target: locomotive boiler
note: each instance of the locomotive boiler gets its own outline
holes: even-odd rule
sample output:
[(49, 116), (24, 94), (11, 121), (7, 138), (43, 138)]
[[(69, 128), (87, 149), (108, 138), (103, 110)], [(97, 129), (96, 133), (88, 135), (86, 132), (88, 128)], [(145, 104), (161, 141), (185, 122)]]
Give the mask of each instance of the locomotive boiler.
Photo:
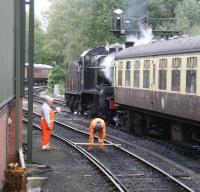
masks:
[[(77, 111), (82, 113), (86, 113), (92, 115), (101, 113), (106, 118), (112, 120), (114, 113), (115, 106), (114, 103), (114, 90), (112, 84), (113, 70), (113, 66), (109, 64), (114, 59), (115, 53), (121, 50), (122, 46), (118, 44), (113, 44), (115, 45), (110, 46), (106, 49), (105, 47), (100, 47), (88, 50), (82, 53), (79, 60), (71, 62), (68, 66), (66, 74), (65, 93), (66, 105), (73, 111)], [(106, 77), (106, 73), (111, 77)]]

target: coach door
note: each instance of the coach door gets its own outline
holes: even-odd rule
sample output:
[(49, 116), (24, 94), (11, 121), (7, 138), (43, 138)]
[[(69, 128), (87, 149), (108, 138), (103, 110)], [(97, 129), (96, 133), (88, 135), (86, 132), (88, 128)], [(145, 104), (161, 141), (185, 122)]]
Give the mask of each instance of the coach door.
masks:
[(151, 63), (152, 61), (152, 73), (150, 74), (152, 74), (151, 89), (152, 93), (152, 97), (151, 101), (152, 109), (154, 109), (155, 104), (154, 106), (155, 97), (156, 83), (156, 60), (154, 59), (152, 59)]

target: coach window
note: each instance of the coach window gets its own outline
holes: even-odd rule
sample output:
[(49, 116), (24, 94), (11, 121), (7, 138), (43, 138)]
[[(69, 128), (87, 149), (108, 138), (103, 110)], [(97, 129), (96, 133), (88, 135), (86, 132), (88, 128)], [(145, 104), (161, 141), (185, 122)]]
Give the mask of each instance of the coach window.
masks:
[(160, 59), (159, 64), (159, 80), (158, 84), (159, 82), (158, 88), (161, 90), (166, 90), (167, 78), (166, 80), (167, 74), (167, 59)]
[(143, 77), (143, 88), (149, 88), (150, 86), (150, 60), (144, 60), (144, 64)]
[(131, 62), (129, 61), (127, 61), (126, 66), (125, 79), (125, 86), (130, 86), (130, 76)]
[(180, 76), (181, 70), (180, 71), (181, 67), (181, 58), (175, 58), (173, 59), (172, 60), (172, 69), (171, 84), (171, 90), (174, 91), (179, 92), (180, 90), (180, 78), (181, 74)]
[(119, 62), (118, 67), (118, 86), (122, 86), (122, 77), (123, 67), (123, 63), (121, 62)]
[(189, 93), (196, 93), (196, 79), (197, 63), (197, 58), (195, 57), (189, 57), (188, 59), (187, 57), (187, 62), (186, 77), (186, 92)]
[(134, 79), (133, 86), (135, 87), (139, 87), (140, 83), (139, 79), (140, 81), (140, 61), (135, 61), (134, 64)]

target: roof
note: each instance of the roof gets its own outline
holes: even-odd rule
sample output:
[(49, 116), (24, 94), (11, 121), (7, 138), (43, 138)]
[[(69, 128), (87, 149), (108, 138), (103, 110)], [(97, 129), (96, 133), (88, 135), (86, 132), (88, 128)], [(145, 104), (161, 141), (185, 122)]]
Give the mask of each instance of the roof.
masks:
[(151, 43), (149, 44), (131, 47), (121, 51), (116, 55), (116, 59), (132, 58), (139, 57), (144, 57), (162, 55), (175, 54), (193, 52), (200, 52), (200, 36), (195, 36), (191, 37), (183, 38), (168, 40), (160, 42)]
[[(44, 64), (34, 64), (34, 68), (43, 68), (52, 69), (52, 66)], [(25, 62), (25, 66), (28, 66), (30, 64), (26, 63)]]

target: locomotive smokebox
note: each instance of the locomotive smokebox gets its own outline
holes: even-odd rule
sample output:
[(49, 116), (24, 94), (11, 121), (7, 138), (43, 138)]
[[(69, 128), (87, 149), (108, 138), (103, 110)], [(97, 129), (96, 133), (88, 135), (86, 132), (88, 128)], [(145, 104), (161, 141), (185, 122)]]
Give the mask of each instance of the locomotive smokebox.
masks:
[(125, 48), (128, 48), (134, 46), (135, 42), (131, 41), (126, 41), (125, 44)]

